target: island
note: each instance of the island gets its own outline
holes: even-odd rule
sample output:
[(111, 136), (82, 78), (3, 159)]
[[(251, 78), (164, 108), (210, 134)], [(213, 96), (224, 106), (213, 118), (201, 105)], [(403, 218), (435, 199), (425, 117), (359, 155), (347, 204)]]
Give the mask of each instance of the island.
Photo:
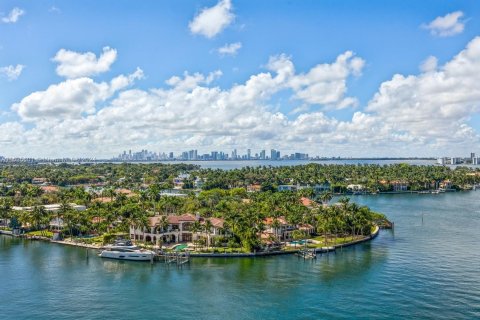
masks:
[(0, 170), (0, 229), (4, 233), (38, 239), (50, 239), (59, 243), (100, 247), (119, 238), (129, 239), (139, 246), (165, 252), (189, 252), (193, 254), (245, 254), (295, 252), (302, 248), (325, 250), (370, 239), (382, 228), (393, 227), (385, 215), (359, 205), (346, 196), (353, 194), (447, 192), (466, 190), (477, 187), (480, 171), (466, 167), (418, 166), (404, 164), (386, 165), (334, 165), (310, 164), (298, 166), (266, 167), (246, 167), (232, 170), (204, 169), (197, 165), (181, 164), (120, 164), (104, 163), (100, 164), (85, 164), (1, 165)]

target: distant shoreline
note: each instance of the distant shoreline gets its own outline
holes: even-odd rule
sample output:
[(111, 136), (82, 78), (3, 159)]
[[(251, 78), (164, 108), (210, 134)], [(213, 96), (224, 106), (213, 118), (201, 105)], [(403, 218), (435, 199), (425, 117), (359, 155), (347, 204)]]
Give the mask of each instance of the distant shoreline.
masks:
[(63, 163), (77, 163), (81, 164), (96, 163), (155, 163), (174, 162), (178, 163), (193, 162), (203, 163), (208, 162), (270, 162), (274, 163), (283, 162), (308, 162), (331, 161), (434, 161), (438, 158), (430, 157), (324, 157), (318, 158), (305, 159), (277, 159), (273, 160), (269, 159), (216, 159), (218, 160), (183, 159), (132, 160), (108, 159), (86, 158), (58, 158), (54, 159), (32, 158), (7, 158), (0, 160), (0, 164), (10, 164), (19, 163), (38, 164)]

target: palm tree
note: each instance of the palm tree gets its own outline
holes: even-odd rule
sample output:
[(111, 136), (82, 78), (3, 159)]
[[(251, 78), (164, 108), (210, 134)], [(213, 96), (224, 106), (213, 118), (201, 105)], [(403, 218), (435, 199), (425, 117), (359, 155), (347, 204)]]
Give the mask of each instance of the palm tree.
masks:
[(104, 189), (103, 194), (106, 197), (110, 197), (110, 198), (113, 203), (113, 201), (116, 195), (116, 192), (114, 188), (106, 188), (108, 189)]
[(35, 206), (32, 211), (30, 215), (31, 215), (31, 220), (36, 230), (41, 230), (41, 234), (44, 235), (45, 228), (43, 226), (47, 225), (47, 229), (50, 221), (51, 213), (45, 210), (46, 209), (42, 206)]
[(281, 241), (280, 240), (279, 234), (278, 230), (280, 229), (281, 225), (278, 219), (275, 217), (273, 221), (271, 226), (274, 231), (275, 237), (277, 242)]
[[(193, 235), (194, 233), (197, 237), (197, 233), (201, 231), (202, 229), (202, 227), (199, 221), (197, 219), (191, 226), (191, 230)], [(195, 242), (194, 240), (195, 251), (196, 249), (196, 242), (198, 241), (198, 237)]]
[(320, 199), (323, 205), (324, 204), (328, 204), (328, 203), (333, 197), (332, 193), (329, 191), (325, 191), (321, 194), (320, 195)]
[(167, 216), (163, 215), (162, 215), (159, 222), (159, 225), (162, 230), (162, 232), (165, 232), (166, 231), (169, 224)]
[(212, 230), (213, 226), (212, 222), (208, 219), (204, 221), (204, 229), (207, 235), (207, 249), (208, 249), (210, 242), (211, 228)]
[(3, 219), (4, 225), (4, 227), (7, 227), (7, 222), (11, 215), (11, 201), (7, 198), (3, 198), (0, 204), (0, 218)]
[(153, 205), (153, 209), (156, 214), (156, 202), (159, 200), (160, 194), (161, 189), (160, 189), (159, 185), (155, 184), (153, 184), (149, 186), (147, 190), (147, 194), (151, 201)]

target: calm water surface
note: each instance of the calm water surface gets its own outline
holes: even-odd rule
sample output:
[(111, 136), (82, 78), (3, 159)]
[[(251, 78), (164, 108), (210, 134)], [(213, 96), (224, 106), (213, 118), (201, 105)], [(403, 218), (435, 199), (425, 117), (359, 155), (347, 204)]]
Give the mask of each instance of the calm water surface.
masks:
[(354, 319), (480, 319), (480, 234), (480, 191), (433, 195), (399, 195), (355, 196), (352, 200), (387, 214), (396, 224), (395, 231), (384, 231), (373, 241), (321, 257), (315, 262), (299, 260), (293, 256), (247, 259), (194, 259), (189, 266), (179, 269), (158, 263), (152, 266), (147, 263), (124, 262), (100, 259), (91, 251), (87, 261), (86, 250), (39, 242), (29, 242), (4, 236), (0, 236), (0, 314), (3, 319), (134, 319), (142, 318), (159, 319)]
[[(222, 161), (162, 161), (158, 163), (167, 164), (175, 164), (184, 163), (196, 165), (199, 165), (203, 168), (229, 170), (242, 168), (248, 166), (252, 167), (267, 166), (277, 167), (284, 166), (290, 166), (305, 165), (311, 163), (333, 165), (341, 165), (346, 164), (350, 165), (365, 164), (371, 164), (388, 165), (392, 164), (405, 163), (413, 165), (432, 165), (437, 162), (434, 160), (380, 160), (376, 159), (368, 160), (347, 160), (314, 160), (316, 161), (308, 160), (284, 160), (278, 161), (260, 160), (238, 161), (234, 160)], [(137, 161), (132, 163), (138, 163)]]

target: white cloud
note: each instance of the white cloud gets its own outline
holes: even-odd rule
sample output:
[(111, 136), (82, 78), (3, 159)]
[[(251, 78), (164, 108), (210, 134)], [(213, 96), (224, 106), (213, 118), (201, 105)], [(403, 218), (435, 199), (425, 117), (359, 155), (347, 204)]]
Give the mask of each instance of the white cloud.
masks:
[(59, 50), (52, 60), (58, 64), (56, 71), (58, 75), (68, 78), (78, 78), (88, 76), (96, 75), (110, 70), (110, 66), (114, 63), (117, 57), (117, 50), (108, 47), (104, 47), (102, 53), (98, 58), (93, 52), (80, 53), (63, 49)]
[(237, 54), (237, 52), (242, 46), (243, 45), (239, 42), (235, 42), (237, 43), (226, 44), (222, 47), (218, 48), (217, 50), (220, 55), (229, 55), (233, 56)]
[(425, 73), (429, 72), (434, 71), (437, 69), (438, 60), (437, 58), (433, 56), (429, 56), (420, 66), (420, 70)]
[(24, 10), (17, 7), (14, 7), (7, 16), (2, 18), (1, 21), (4, 23), (16, 23), (19, 19), (21, 16), (25, 14), (25, 12)]
[(2, 75), (8, 79), (8, 81), (13, 81), (17, 79), (21, 74), (25, 67), (24, 65), (18, 64), (15, 66), (11, 65), (3, 67), (0, 68), (0, 75)]
[(229, 25), (234, 20), (235, 16), (232, 12), (232, 6), (230, 0), (220, 0), (216, 5), (210, 8), (206, 8), (202, 9), (200, 13), (194, 17), (194, 18), (189, 24), (190, 31), (195, 34), (199, 34), (204, 36), (208, 38), (212, 38), (218, 34)]
[[(418, 75), (395, 75), (380, 85), (378, 91), (365, 108), (355, 111), (351, 117), (343, 120), (337, 119), (315, 107), (319, 101), (328, 101), (326, 107), (339, 108), (356, 103), (355, 97), (347, 97), (345, 80), (361, 73), (364, 61), (348, 51), (340, 55), (332, 63), (321, 63), (304, 72), (297, 72), (291, 58), (285, 55), (271, 57), (264, 72), (253, 74), (244, 82), (225, 88), (215, 87), (215, 80), (222, 75), (218, 70), (209, 74), (187, 73), (169, 78), (164, 86), (147, 90), (127, 87), (137, 78), (143, 76), (140, 70), (129, 76), (119, 76), (107, 82), (98, 83), (89, 78), (68, 79), (45, 90), (30, 94), (12, 107), (26, 124), (12, 122), (0, 125), (0, 134), (9, 131), (0, 140), (0, 148), (18, 154), (41, 156), (110, 156), (124, 149), (148, 148), (157, 151), (179, 151), (195, 147), (200, 151), (241, 149), (249, 147), (254, 150), (277, 148), (283, 151), (296, 150), (322, 155), (401, 156), (443, 154), (480, 148), (479, 130), (468, 123), (480, 110), (480, 37), (472, 40), (466, 48), (444, 65), (432, 64)], [(290, 94), (301, 102), (294, 112), (280, 112), (271, 104), (277, 93)], [(324, 91), (310, 89), (318, 86), (332, 88)]]
[(86, 77), (73, 79), (68, 79), (61, 83), (49, 86), (45, 91), (40, 91), (34, 92), (23, 98), (20, 102), (13, 105), (12, 110), (16, 111), (23, 120), (32, 122), (44, 119), (52, 119), (60, 121), (67, 118), (80, 118), (86, 114), (91, 114), (95, 113), (97, 104), (106, 100), (111, 97), (118, 91), (125, 88), (143, 76), (143, 72), (138, 68), (137, 71), (131, 75), (127, 76), (121, 75), (111, 80), (110, 83), (103, 82), (97, 83), (91, 79)]
[(456, 11), (443, 16), (441, 16), (436, 18), (428, 24), (423, 26), (425, 28), (429, 30), (431, 34), (435, 36), (446, 37), (455, 35), (463, 32), (465, 24), (461, 19), (464, 15), (462, 11)]
[[(260, 146), (270, 144), (277, 139), (288, 141), (308, 141), (311, 137), (285, 135), (284, 133), (302, 132), (314, 135), (319, 132), (327, 132), (329, 128), (334, 128), (337, 121), (317, 111), (315, 125), (311, 134), (307, 122), (291, 122), (286, 115), (271, 109), (269, 105), (273, 95), (283, 90), (293, 90), (292, 81), (298, 77), (305, 77), (304, 73), (297, 75), (291, 58), (285, 55), (270, 57), (266, 67), (267, 71), (252, 75), (245, 83), (234, 85), (230, 88), (222, 89), (212, 85), (222, 72), (216, 71), (204, 76), (198, 73), (172, 77), (166, 81), (167, 87), (148, 90), (125, 89), (134, 79), (142, 76), (140, 71), (129, 77), (119, 76), (108, 82), (98, 83), (87, 77), (72, 79), (51, 86), (44, 91), (34, 92), (11, 107), (23, 120), (33, 124), (34, 128), (26, 131), (23, 136), (29, 141), (23, 145), (51, 146), (57, 152), (83, 152), (87, 150), (102, 155), (113, 154), (120, 147), (137, 144), (149, 144), (161, 137), (162, 147), (176, 149), (187, 141), (204, 145), (233, 146), (241, 145)], [(331, 82), (332, 78), (340, 80), (338, 85), (343, 86), (342, 79), (352, 72), (337, 66), (338, 61), (348, 66), (354, 55), (349, 53), (348, 58), (341, 55), (329, 68), (327, 63), (322, 65), (330, 73), (309, 80), (307, 85), (313, 85), (317, 82)], [(340, 94), (336, 102), (342, 103), (344, 99)], [(300, 113), (302, 117), (308, 120), (309, 114)], [(36, 151), (43, 154), (48, 150), (44, 148)], [(117, 97), (110, 101), (115, 92), (119, 92)], [(37, 150), (33, 146), (31, 152)], [(335, 99), (328, 99), (333, 103)]]
[(445, 146), (449, 144), (478, 143), (478, 133), (467, 125), (469, 119), (480, 111), (480, 88), (478, 84), (480, 80), (480, 36), (470, 42), (467, 47), (450, 61), (435, 71), (431, 66), (437, 63), (428, 62), (432, 65), (419, 75), (404, 76), (396, 74), (392, 79), (381, 84), (380, 88), (369, 104), (366, 110), (373, 113), (384, 123), (389, 125), (394, 132), (408, 134), (418, 141), (427, 144)]
[(295, 91), (297, 98), (309, 104), (316, 104), (329, 106), (331, 108), (339, 109), (358, 105), (357, 99), (350, 97), (345, 97), (347, 89), (346, 82), (349, 76), (353, 75), (357, 76), (361, 74), (361, 71), (365, 63), (363, 59), (354, 56), (354, 52), (348, 51), (343, 54), (338, 56), (335, 62), (331, 64), (320, 64), (311, 69), (308, 73), (296, 76), (291, 79), (291, 86)]

